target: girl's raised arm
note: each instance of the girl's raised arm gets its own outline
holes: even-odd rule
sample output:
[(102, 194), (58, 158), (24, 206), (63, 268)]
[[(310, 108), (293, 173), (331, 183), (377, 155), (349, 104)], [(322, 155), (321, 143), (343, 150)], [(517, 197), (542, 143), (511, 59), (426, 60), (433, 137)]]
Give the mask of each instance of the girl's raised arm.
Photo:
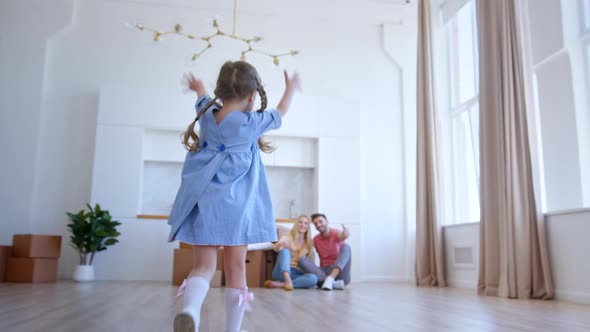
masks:
[(187, 73), (189, 74), (184, 74), (183, 79), (183, 83), (188, 89), (193, 91), (197, 93), (198, 97), (201, 97), (207, 94), (204, 84), (201, 80), (195, 77), (192, 73)]
[(296, 73), (290, 78), (286, 70), (284, 71), (285, 85), (285, 91), (277, 107), (277, 109), (282, 117), (285, 116), (290, 106), (292, 99), (295, 90), (300, 90), (300, 81), (298, 73)]

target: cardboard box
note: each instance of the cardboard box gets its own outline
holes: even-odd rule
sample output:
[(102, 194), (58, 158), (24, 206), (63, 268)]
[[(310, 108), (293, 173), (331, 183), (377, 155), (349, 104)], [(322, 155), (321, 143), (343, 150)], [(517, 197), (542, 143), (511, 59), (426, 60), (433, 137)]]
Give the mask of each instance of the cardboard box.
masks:
[(183, 249), (175, 249), (173, 259), (173, 268), (172, 285), (180, 285), (184, 279), (188, 276), (192, 268), (193, 262), (193, 258), (192, 251)]
[(33, 258), (11, 257), (8, 261), (6, 276), (6, 282), (55, 282), (57, 278), (57, 274), (58, 260), (51, 258)]
[(248, 251), (246, 257), (246, 280), (247, 286), (251, 288), (262, 287), (266, 278), (266, 250), (254, 250), (252, 251)]
[(7, 268), (8, 260), (11, 256), (11, 246), (0, 246), (0, 282), (4, 282), (5, 280), (6, 268)]
[(26, 234), (26, 235), (13, 235), (12, 257), (35, 258), (59, 258), (61, 251), (61, 236), (39, 235)]
[(272, 280), (272, 273), (275, 266), (278, 254), (273, 250), (266, 250), (265, 253), (266, 263), (265, 270), (266, 268), (265, 275), (265, 279), (268, 280)]
[[(185, 278), (189, 275), (192, 269), (193, 265), (193, 251), (186, 249), (175, 249), (173, 259), (173, 268), (172, 285), (180, 285)], [(224, 285), (223, 266), (223, 249), (219, 249), (217, 255), (217, 259), (216, 274), (212, 280), (211, 287), (220, 287)], [(219, 271), (220, 281), (215, 279), (215, 277), (218, 273)], [(214, 286), (214, 280), (215, 284), (219, 284), (221, 286)]]

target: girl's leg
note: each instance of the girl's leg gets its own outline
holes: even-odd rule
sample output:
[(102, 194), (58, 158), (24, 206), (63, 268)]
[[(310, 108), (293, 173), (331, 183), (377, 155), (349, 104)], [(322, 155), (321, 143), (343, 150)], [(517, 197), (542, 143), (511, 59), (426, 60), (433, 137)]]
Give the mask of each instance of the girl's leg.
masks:
[(217, 247), (213, 246), (199, 246), (195, 245), (193, 248), (193, 268), (188, 278), (185, 280), (186, 284), (184, 291), (184, 300), (183, 311), (175, 317), (174, 324), (174, 332), (195, 331), (199, 329), (201, 307), (209, 288), (209, 284), (216, 268)]
[(248, 304), (250, 297), (246, 283), (245, 270), (245, 263), (247, 248), (246, 244), (238, 246), (224, 246), (224, 266), (226, 281), (225, 295), (226, 317), (226, 332), (239, 332), (241, 325), (245, 309)]
[(216, 270), (218, 246), (205, 246), (193, 245), (193, 268), (190, 273), (189, 277), (199, 277), (204, 279), (210, 282)]
[(272, 281), (265, 282), (265, 286), (269, 288), (284, 288), (288, 290), (293, 289), (293, 284), (292, 279), (290, 273), (290, 252), (286, 249), (279, 250), (277, 259), (272, 275)]

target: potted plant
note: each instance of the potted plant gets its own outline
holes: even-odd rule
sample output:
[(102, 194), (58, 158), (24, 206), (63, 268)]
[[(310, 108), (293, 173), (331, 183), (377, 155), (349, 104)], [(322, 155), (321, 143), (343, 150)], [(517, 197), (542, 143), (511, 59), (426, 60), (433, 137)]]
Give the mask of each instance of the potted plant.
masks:
[(76, 214), (70, 213), (66, 213), (70, 221), (67, 226), (72, 235), (70, 237), (70, 245), (78, 251), (80, 260), (73, 274), (73, 280), (78, 281), (90, 281), (94, 280), (94, 268), (92, 265), (95, 254), (118, 242), (119, 241), (115, 238), (121, 234), (115, 228), (122, 223), (112, 219), (108, 210), (101, 210), (99, 204), (95, 205), (94, 209), (87, 203), (89, 211), (81, 210)]

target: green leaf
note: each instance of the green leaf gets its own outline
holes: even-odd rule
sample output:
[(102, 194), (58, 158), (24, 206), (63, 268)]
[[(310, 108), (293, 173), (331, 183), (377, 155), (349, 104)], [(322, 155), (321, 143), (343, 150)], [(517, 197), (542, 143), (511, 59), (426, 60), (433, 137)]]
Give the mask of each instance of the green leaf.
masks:
[(105, 240), (105, 246), (108, 246), (116, 244), (119, 241), (116, 239), (112, 238)]
[(121, 223), (113, 219), (108, 210), (102, 210), (99, 204), (95, 204), (93, 209), (88, 202), (86, 204), (87, 210), (82, 209), (76, 214), (65, 212), (70, 222), (65, 226), (71, 234), (70, 239), (70, 245), (82, 254), (87, 253), (92, 253), (106, 250), (108, 246), (114, 245), (119, 242), (116, 238), (121, 235), (116, 229)]

